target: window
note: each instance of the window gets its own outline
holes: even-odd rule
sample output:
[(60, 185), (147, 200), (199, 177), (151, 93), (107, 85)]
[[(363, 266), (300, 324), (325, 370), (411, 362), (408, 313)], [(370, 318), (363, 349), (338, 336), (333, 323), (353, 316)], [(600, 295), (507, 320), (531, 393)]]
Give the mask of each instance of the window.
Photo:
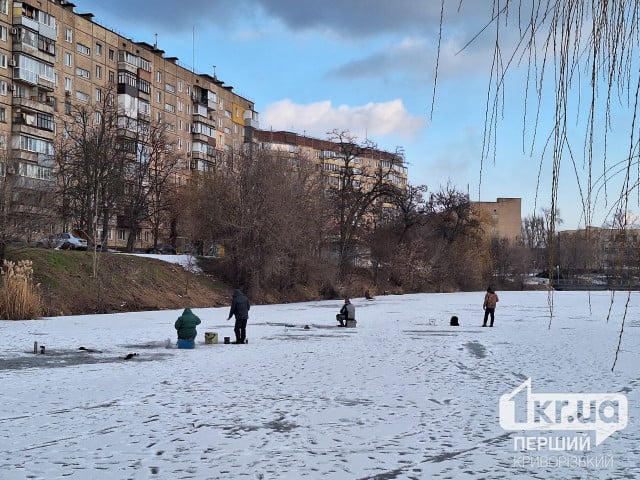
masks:
[(143, 79), (139, 78), (138, 81), (138, 89), (143, 92), (150, 94), (151, 90), (151, 84), (147, 81)]
[(8, 14), (8, 0), (0, 0), (0, 13), (7, 14)]
[(38, 113), (36, 120), (36, 124), (38, 128), (53, 131), (55, 130), (55, 125), (54, 120), (52, 115), (42, 113)]
[(115, 75), (114, 71), (109, 71), (109, 82), (114, 83), (115, 81)]
[(181, 131), (183, 130), (183, 124), (182, 119), (178, 119), (178, 130)]
[(137, 87), (137, 77), (132, 73), (125, 71), (119, 71), (118, 74), (118, 83), (128, 85), (132, 87)]
[(42, 51), (52, 55), (56, 55), (56, 50), (55, 41), (47, 38), (41, 35), (39, 35), (37, 39), (37, 48)]
[(163, 102), (162, 101), (162, 93), (161, 91), (157, 91), (156, 94), (156, 101), (159, 103)]
[(175, 106), (174, 106), (170, 104), (165, 104), (165, 110), (169, 112), (174, 113), (175, 111)]
[(90, 48), (82, 44), (78, 43), (76, 46), (76, 50), (80, 53), (88, 56), (89, 54), (90, 56)]
[(150, 104), (144, 101), (140, 100), (139, 103), (139, 113), (140, 113), (146, 116), (150, 116), (151, 112), (151, 109)]
[(114, 61), (115, 59), (115, 51), (113, 49), (109, 49), (108, 56), (108, 57), (110, 61)]
[(7, 96), (8, 86), (7, 82), (3, 80), (4, 81), (0, 81), (0, 95)]
[(179, 100), (178, 101), (177, 107), (179, 112), (182, 112), (183, 110), (183, 102)]
[(157, 71), (156, 77), (156, 81), (159, 83), (163, 82), (162, 81), (162, 73), (161, 71)]
[(72, 43), (73, 41), (73, 30), (71, 29), (66, 29), (65, 32), (65, 41), (69, 43)]
[(79, 67), (76, 67), (76, 76), (77, 76), (88, 79), (90, 78), (90, 72), (86, 70)]
[(177, 148), (178, 150), (182, 150), (182, 139), (180, 138), (178, 138), (177, 143)]
[(19, 140), (19, 148), (27, 151), (49, 155), (54, 155), (54, 150), (53, 144), (52, 142), (23, 135), (20, 135)]
[(102, 120), (102, 117), (101, 112), (95, 112), (95, 117), (94, 121), (97, 125), (101, 124)]
[(65, 79), (65, 89), (67, 92), (71, 92), (72, 90), (72, 79), (67, 77)]
[(95, 48), (95, 52), (97, 56), (101, 56), (102, 54), (103, 47), (101, 43), (97, 42), (96, 41)]
[(102, 92), (100, 89), (96, 89), (95, 92), (95, 101), (97, 102), (101, 102), (102, 98)]
[(88, 94), (78, 91), (76, 93), (76, 98), (81, 101), (89, 103), (89, 98), (90, 98)]
[(72, 66), (73, 62), (73, 58), (71, 53), (67, 52), (65, 52), (65, 66), (70, 67)]
[(19, 164), (19, 174), (24, 177), (35, 178), (43, 180), (49, 180), (53, 179), (53, 169), (49, 167), (45, 167), (34, 164), (21, 162)]
[(100, 65), (96, 65), (96, 71), (95, 75), (98, 79), (102, 78), (102, 67)]
[(3, 41), (7, 41), (8, 35), (8, 30), (6, 26), (0, 26), (0, 40)]
[(138, 67), (148, 72), (151, 72), (151, 63), (147, 60), (141, 57), (138, 60)]
[(125, 239), (126, 241), (126, 233), (124, 229), (118, 229), (118, 240), (124, 241)]
[(168, 92), (173, 94), (176, 91), (175, 86), (172, 85), (167, 83), (166, 85), (165, 83), (165, 90)]
[(4, 107), (0, 107), (0, 122), (5, 123), (6, 123), (6, 110)]
[(3, 68), (7, 68), (7, 57), (4, 53), (0, 53), (0, 67)]
[(183, 84), (182, 80), (178, 80), (178, 91), (181, 92), (183, 91)]

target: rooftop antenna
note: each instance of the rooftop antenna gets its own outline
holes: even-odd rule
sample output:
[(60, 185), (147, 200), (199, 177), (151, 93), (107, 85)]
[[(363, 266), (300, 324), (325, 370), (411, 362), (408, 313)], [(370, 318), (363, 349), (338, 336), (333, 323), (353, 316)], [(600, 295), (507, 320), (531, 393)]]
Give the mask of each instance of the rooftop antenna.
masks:
[(154, 48), (157, 49), (158, 45), (158, 33), (156, 33), (154, 34), (155, 38)]

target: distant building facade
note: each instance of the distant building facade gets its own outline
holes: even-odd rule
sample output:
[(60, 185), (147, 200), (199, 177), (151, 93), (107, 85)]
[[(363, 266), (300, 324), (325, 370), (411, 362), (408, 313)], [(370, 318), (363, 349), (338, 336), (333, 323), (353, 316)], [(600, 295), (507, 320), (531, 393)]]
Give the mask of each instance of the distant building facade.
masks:
[[(288, 132), (274, 132), (259, 130), (259, 116), (252, 101), (238, 94), (215, 75), (197, 73), (154, 45), (134, 41), (96, 23), (91, 13), (76, 13), (74, 4), (66, 0), (34, 0), (16, 1), (0, 0), (0, 176), (13, 175), (22, 189), (13, 196), (23, 195), (24, 201), (34, 197), (28, 193), (56, 190), (55, 141), (63, 132), (63, 123), (72, 119), (75, 105), (89, 105), (105, 101), (105, 94), (115, 95), (122, 124), (139, 126), (159, 121), (166, 125), (166, 132), (179, 163), (175, 181), (179, 186), (186, 184), (192, 175), (225, 167), (250, 144), (265, 149), (280, 150), (312, 159), (329, 178), (335, 177), (343, 161), (334, 143)], [(402, 156), (370, 148), (357, 161), (358, 165), (386, 169), (388, 181), (403, 189), (407, 187), (407, 169)], [(118, 215), (109, 227), (107, 238), (109, 246), (121, 247), (127, 244), (128, 226)], [(62, 228), (71, 229), (76, 226), (52, 223), (30, 225), (30, 235), (47, 236)], [(136, 242), (136, 247), (147, 247), (151, 241), (150, 232), (143, 230)]]
[[(259, 149), (293, 159), (300, 158), (315, 163), (330, 182), (332, 178), (337, 185), (338, 174), (345, 163), (344, 152), (341, 152), (339, 143), (333, 141), (320, 139), (285, 131), (272, 131), (253, 129), (252, 134), (252, 139)], [(360, 171), (383, 171), (389, 183), (402, 190), (406, 190), (408, 171), (403, 157), (395, 152), (389, 152), (373, 148), (365, 148), (360, 150), (356, 158), (350, 159), (352, 166)]]
[[(141, 125), (152, 122), (162, 122), (179, 161), (178, 183), (186, 182), (193, 171), (206, 171), (222, 164), (235, 152), (240, 152), (252, 129), (258, 127), (258, 116), (253, 102), (237, 94), (214, 75), (195, 73), (156, 46), (126, 38), (94, 22), (92, 13), (76, 13), (74, 4), (65, 0), (0, 1), (0, 176), (14, 175), (20, 188), (14, 195), (28, 200), (33, 192), (55, 190), (54, 142), (57, 136), (62, 134), (64, 121), (71, 118), (73, 105), (103, 102), (106, 91), (116, 95), (119, 112), (129, 124)], [(115, 246), (126, 244), (127, 227), (114, 222), (108, 233), (109, 244)], [(30, 226), (46, 236), (63, 225)], [(137, 245), (142, 246), (150, 239), (141, 237)]]
[(521, 198), (497, 198), (496, 202), (471, 202), (473, 208), (481, 219), (486, 236), (491, 239), (500, 240), (506, 239), (513, 245), (517, 245), (522, 241), (521, 216)]

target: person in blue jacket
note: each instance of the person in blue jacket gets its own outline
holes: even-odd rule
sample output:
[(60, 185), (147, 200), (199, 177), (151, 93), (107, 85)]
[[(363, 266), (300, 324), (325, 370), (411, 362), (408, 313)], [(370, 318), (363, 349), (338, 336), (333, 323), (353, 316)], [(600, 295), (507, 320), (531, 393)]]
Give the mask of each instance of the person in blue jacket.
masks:
[(241, 289), (234, 289), (229, 315), (227, 319), (228, 320), (235, 315), (235, 324), (234, 331), (236, 338), (235, 344), (244, 344), (246, 341), (246, 329), (250, 307), (250, 303), (247, 297), (242, 293)]

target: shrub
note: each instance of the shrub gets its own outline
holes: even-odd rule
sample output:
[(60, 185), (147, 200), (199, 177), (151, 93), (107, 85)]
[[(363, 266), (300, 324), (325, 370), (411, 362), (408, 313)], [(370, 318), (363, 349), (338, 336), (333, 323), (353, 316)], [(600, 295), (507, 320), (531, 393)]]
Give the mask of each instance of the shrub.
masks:
[(42, 300), (39, 291), (39, 285), (34, 284), (33, 279), (33, 271), (32, 262), (28, 260), (22, 260), (15, 263), (11, 261), (4, 260), (3, 264), (0, 270), (0, 318), (8, 320), (33, 319), (42, 316), (43, 309), (42, 304)]

